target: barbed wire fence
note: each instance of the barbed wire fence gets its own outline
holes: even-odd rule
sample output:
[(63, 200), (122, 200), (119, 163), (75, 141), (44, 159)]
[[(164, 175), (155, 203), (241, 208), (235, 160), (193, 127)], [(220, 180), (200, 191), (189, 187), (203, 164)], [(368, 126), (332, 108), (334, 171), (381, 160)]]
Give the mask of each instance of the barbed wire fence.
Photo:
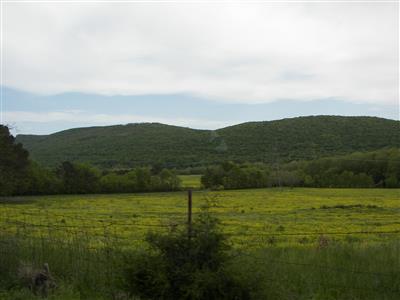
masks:
[[(83, 277), (91, 272), (95, 272), (98, 265), (103, 265), (104, 281), (111, 281), (117, 271), (119, 258), (117, 256), (124, 250), (143, 244), (147, 231), (168, 232), (179, 227), (190, 226), (191, 214), (186, 219), (185, 205), (174, 206), (183, 212), (165, 216), (157, 215), (157, 212), (147, 212), (146, 223), (138, 221), (137, 218), (128, 218), (132, 214), (126, 214), (126, 220), (115, 220), (110, 213), (95, 214), (90, 218), (77, 215), (54, 213), (45, 210), (23, 211), (16, 213), (3, 209), (0, 222), (0, 255), (5, 259), (13, 258), (14, 267), (21, 259), (30, 260), (35, 263), (51, 260), (56, 261), (64, 260), (61, 267), (68, 269), (76, 276)], [(325, 287), (359, 291), (366, 290), (379, 294), (383, 292), (400, 296), (400, 272), (397, 268), (383, 272), (364, 269), (360, 265), (357, 269), (340, 266), (274, 258), (259, 252), (271, 246), (271, 238), (277, 237), (284, 238), (295, 238), (314, 237), (310, 244), (316, 247), (329, 247), (325, 237), (337, 236), (392, 237), (398, 241), (400, 236), (400, 229), (394, 230), (326, 231), (272, 232), (252, 232), (251, 226), (246, 226), (247, 232), (229, 232), (225, 230), (225, 234), (233, 245), (232, 255), (236, 259), (245, 259), (261, 265), (270, 266), (288, 266), (317, 271), (322, 273), (343, 274), (356, 278), (363, 277), (371, 277), (376, 284), (368, 287), (349, 284), (327, 282), (323, 279), (312, 284)], [(283, 284), (285, 279), (269, 274), (262, 279)], [(205, 200), (212, 208), (218, 210), (219, 206), (215, 197), (211, 196)], [(101, 284), (92, 280), (91, 284), (94, 289), (102, 290)], [(226, 209), (237, 210), (237, 206), (222, 206)], [(223, 229), (228, 225), (221, 221), (220, 225)], [(54, 257), (60, 253), (61, 248), (64, 257)], [(393, 280), (397, 280), (397, 285), (393, 285)]]

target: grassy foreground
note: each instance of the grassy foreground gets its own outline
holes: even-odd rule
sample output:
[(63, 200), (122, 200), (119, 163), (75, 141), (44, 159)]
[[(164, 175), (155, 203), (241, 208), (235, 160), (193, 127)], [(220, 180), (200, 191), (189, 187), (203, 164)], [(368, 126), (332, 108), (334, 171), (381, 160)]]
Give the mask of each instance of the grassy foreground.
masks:
[[(389, 242), (381, 245), (333, 244), (321, 248), (315, 247), (308, 248), (290, 247), (285, 248), (269, 246), (257, 250), (241, 251), (233, 250), (233, 258), (226, 267), (228, 272), (233, 274), (251, 290), (251, 299), (350, 299), (400, 299), (400, 242)], [(84, 299), (137, 299), (121, 292), (119, 281), (122, 276), (122, 258), (124, 253), (114, 247), (90, 248), (78, 239), (67, 243), (60, 240), (30, 239), (22, 240), (2, 237), (0, 241), (2, 245), (0, 260), (0, 299), (38, 299), (27, 288), (20, 285), (16, 278), (16, 271), (21, 261), (30, 262), (37, 267), (47, 261), (59, 287), (50, 293), (50, 299), (69, 299), (73, 300)]]
[[(234, 247), (232, 260), (228, 268), (235, 273), (249, 286), (253, 288), (252, 299), (400, 299), (400, 209), (399, 190), (366, 189), (259, 189), (255, 190), (222, 191), (214, 192), (196, 191), (193, 196), (195, 217), (201, 205), (207, 202), (212, 206), (211, 210), (221, 221), (221, 227)], [(17, 285), (16, 274), (21, 261), (38, 266), (47, 261), (60, 287), (49, 297), (53, 299), (128, 299), (120, 291), (118, 280), (121, 275), (121, 258), (124, 252), (147, 248), (143, 240), (147, 231), (166, 231), (177, 226), (183, 226), (186, 219), (186, 194), (182, 192), (169, 193), (28, 197), (1, 199), (0, 211), (0, 299), (35, 299), (28, 290)]]

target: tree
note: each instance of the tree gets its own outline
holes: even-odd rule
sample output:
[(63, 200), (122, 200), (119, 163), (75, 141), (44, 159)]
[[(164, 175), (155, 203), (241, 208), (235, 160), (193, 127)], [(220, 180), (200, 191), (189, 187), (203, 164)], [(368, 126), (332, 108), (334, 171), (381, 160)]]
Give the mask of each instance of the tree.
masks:
[(164, 169), (159, 173), (160, 183), (160, 189), (164, 191), (167, 190), (177, 190), (180, 186), (181, 182), (178, 176), (173, 171), (165, 169)]
[(73, 164), (69, 162), (63, 162), (57, 170), (57, 175), (61, 178), (63, 185), (63, 192), (70, 194), (95, 193), (99, 191), (99, 184), (100, 174), (98, 170), (92, 167), (82, 164)]
[(117, 193), (134, 192), (135, 188), (136, 180), (130, 176), (130, 174), (119, 175), (115, 173), (111, 173), (101, 177), (100, 181), (101, 191), (107, 193)]
[(385, 187), (390, 188), (396, 188), (400, 187), (400, 180), (399, 182), (395, 175), (392, 175), (387, 178), (386, 177), (385, 183)]
[(20, 190), (21, 194), (31, 195), (44, 194), (57, 194), (62, 192), (62, 183), (61, 181), (52, 170), (49, 170), (41, 166), (34, 162), (30, 162), (30, 164), (28, 168), (27, 175), (24, 180), (23, 189)]
[(8, 126), (0, 125), (0, 195), (10, 195), (17, 194), (22, 187), (25, 178), (27, 174), (29, 163), (28, 157), (29, 153), (23, 148), (21, 144), (15, 142), (15, 138), (11, 135)]
[(151, 186), (151, 173), (149, 169), (150, 168), (138, 168), (133, 172), (135, 172), (136, 180), (136, 186), (138, 191), (149, 191)]

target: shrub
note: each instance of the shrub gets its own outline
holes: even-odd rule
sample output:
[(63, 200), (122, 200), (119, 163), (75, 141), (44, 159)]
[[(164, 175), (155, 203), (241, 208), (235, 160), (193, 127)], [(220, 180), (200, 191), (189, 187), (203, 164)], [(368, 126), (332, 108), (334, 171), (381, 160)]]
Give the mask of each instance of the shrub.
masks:
[(187, 230), (182, 229), (172, 230), (166, 234), (154, 233), (148, 234), (147, 239), (150, 248), (140, 253), (133, 253), (125, 258), (125, 265), (123, 283), (123, 287), (127, 292), (144, 299), (227, 299), (249, 299), (250, 291), (231, 273), (226, 271), (225, 267), (230, 259), (229, 248), (225, 237), (219, 230), (217, 221), (205, 207), (193, 225), (189, 238)]

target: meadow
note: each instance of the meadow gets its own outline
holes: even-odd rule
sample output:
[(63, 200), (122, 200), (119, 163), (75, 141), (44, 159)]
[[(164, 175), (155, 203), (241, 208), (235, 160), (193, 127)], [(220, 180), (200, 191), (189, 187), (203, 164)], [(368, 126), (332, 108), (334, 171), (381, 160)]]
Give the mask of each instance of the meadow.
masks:
[(179, 179), (180, 177), (182, 188), (200, 189), (199, 188), (201, 187), (201, 176), (203, 175), (178, 175)]
[[(211, 191), (197, 190), (193, 192), (193, 220), (206, 203), (212, 212), (221, 222), (220, 226), (233, 247), (235, 261), (230, 266), (232, 272), (244, 274), (242, 279), (249, 286), (263, 285), (252, 298), (257, 299), (400, 299), (400, 202), (398, 189), (337, 189), (276, 188), (268, 189)], [(144, 238), (149, 231), (168, 231), (176, 227), (185, 226), (187, 218), (187, 192), (100, 195), (71, 195), (16, 197), (1, 199), (0, 212), (0, 241), (1, 247), (0, 264), (4, 271), (0, 279), (6, 282), (7, 274), (12, 275), (20, 261), (30, 261), (36, 265), (48, 262), (62, 283), (53, 299), (117, 299), (118, 287), (111, 283), (119, 274), (121, 252), (145, 247)], [(2, 296), (0, 287), (0, 299), (30, 299), (26, 291), (8, 291)]]
[[(397, 239), (400, 232), (400, 210), (399, 189), (331, 189), (278, 188), (272, 189), (237, 190), (227, 191), (193, 191), (193, 208), (194, 218), (201, 207), (208, 203), (211, 212), (220, 220), (224, 232), (228, 234), (235, 245), (239, 246), (243, 241), (245, 245), (263, 246), (268, 243), (280, 246), (313, 244), (319, 238), (326, 235), (331, 241), (341, 241), (366, 243), (381, 242), (386, 240)], [(185, 224), (187, 216), (187, 192), (171, 192), (165, 193), (123, 194), (103, 195), (78, 195), (23, 197), (4, 199), (0, 209), (0, 227), (3, 232), (36, 236), (50, 235), (56, 237), (68, 238), (68, 234), (75, 235), (81, 234), (95, 243), (105, 236), (114, 238), (129, 245), (142, 239), (149, 230), (162, 230)]]

